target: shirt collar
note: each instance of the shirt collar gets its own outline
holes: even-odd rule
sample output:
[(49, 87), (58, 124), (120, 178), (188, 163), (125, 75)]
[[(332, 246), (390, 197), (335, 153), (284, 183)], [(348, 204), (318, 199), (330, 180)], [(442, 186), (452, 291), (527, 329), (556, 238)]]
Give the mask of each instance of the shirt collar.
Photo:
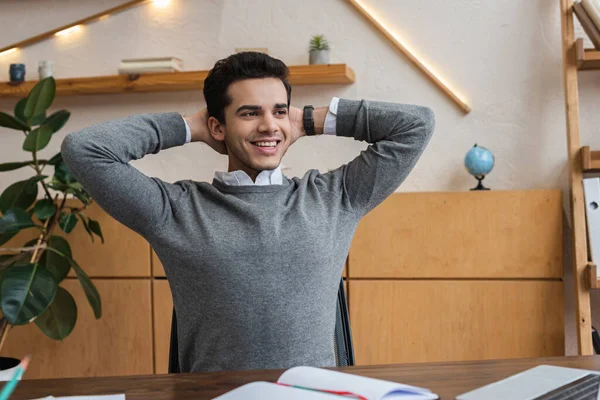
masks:
[(245, 171), (239, 170), (228, 172), (223, 172), (219, 171), (215, 172), (215, 180), (219, 181), (224, 184), (232, 186), (250, 186), (255, 185), (259, 186), (272, 185), (281, 185), (283, 182), (283, 175), (279, 166), (273, 170), (263, 170), (258, 175), (254, 183)]

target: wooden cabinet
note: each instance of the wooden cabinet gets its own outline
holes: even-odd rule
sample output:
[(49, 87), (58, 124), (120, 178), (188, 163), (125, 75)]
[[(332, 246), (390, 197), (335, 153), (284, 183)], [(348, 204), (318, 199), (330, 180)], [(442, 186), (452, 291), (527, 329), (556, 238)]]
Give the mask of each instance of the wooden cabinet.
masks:
[(350, 278), (540, 278), (562, 278), (562, 217), (561, 192), (557, 190), (531, 190), (521, 191), (402, 193), (394, 194), (365, 216), (358, 226), (349, 254)]
[(350, 317), (357, 364), (361, 365), (405, 362), (474, 360), (478, 359), (556, 356), (564, 354), (564, 325), (562, 268), (563, 264), (561, 191), (557, 190), (532, 190), (526, 191), (453, 192), (433, 193), (399, 193), (393, 195), (364, 217), (358, 227), (350, 251), (348, 269)]
[(351, 303), (350, 316), (357, 365), (436, 361), (451, 361), (555, 356), (564, 355), (563, 302), (562, 281), (469, 281), (435, 280), (425, 281), (361, 280), (350, 282)]
[(3, 356), (7, 356), (21, 358), (27, 354), (32, 354), (32, 360), (25, 376), (27, 379), (46, 378), (149, 374), (153, 373), (153, 351), (151, 297), (151, 280), (131, 279), (97, 279), (93, 280), (101, 296), (103, 315), (99, 321), (94, 318), (93, 313), (77, 280), (68, 278), (61, 285), (73, 295), (77, 304), (78, 312), (78, 320), (72, 333), (64, 342), (54, 341), (46, 337), (35, 324), (30, 324), (11, 328), (3, 348)]

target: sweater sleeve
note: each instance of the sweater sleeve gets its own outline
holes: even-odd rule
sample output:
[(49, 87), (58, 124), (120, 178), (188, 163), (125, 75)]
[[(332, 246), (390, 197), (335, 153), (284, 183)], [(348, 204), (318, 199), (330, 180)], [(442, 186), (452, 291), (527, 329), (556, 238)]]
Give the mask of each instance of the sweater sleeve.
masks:
[(171, 214), (170, 201), (180, 195), (184, 190), (182, 186), (165, 182), (157, 178), (148, 177), (130, 165), (129, 161), (139, 159), (149, 154), (184, 144), (186, 140), (186, 129), (184, 120), (179, 113), (166, 113), (162, 114), (143, 114), (93, 125), (80, 131), (68, 134), (60, 147), (63, 158), (70, 171), (81, 183), (84, 188), (103, 209), (120, 222), (143, 235), (154, 229)]
[(336, 136), (354, 137), (354, 139), (370, 143), (367, 149), (347, 164), (324, 175), (329, 175), (327, 185), (332, 190), (341, 192), (340, 198), (344, 206), (360, 216), (374, 208), (395, 191), (405, 179), (414, 167), (432, 136), (435, 124), (434, 113), (430, 108), (416, 105), (400, 104), (362, 100), (358, 101), (341, 99), (338, 106)]

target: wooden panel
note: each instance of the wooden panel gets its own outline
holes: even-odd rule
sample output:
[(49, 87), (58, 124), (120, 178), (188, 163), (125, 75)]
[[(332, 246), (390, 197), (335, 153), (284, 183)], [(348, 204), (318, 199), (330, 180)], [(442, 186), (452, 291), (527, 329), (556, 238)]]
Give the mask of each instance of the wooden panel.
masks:
[[(92, 277), (150, 277), (150, 246), (145, 239), (110, 216), (95, 203), (83, 211), (86, 215), (100, 223), (105, 241), (103, 245), (97, 236), (93, 243), (80, 220), (72, 232), (67, 235), (58, 228), (54, 231), (56, 235), (66, 237), (70, 243), (75, 261)], [(2, 247), (16, 247), (21, 246), (30, 239), (37, 238), (36, 230), (30, 229), (22, 232)], [(78, 208), (81, 204), (77, 201), (70, 200), (66, 203)], [(74, 277), (75, 273), (71, 271), (70, 276)]]
[(166, 276), (163, 265), (154, 251), (151, 252), (152, 256), (151, 258), (152, 266), (152, 276), (157, 277), (164, 277)]
[(350, 280), (350, 318), (355, 350), (357, 365), (436, 361), (450, 361), (552, 356), (564, 355), (563, 284), (559, 281), (359, 281)]
[[(94, 203), (84, 213), (100, 223), (105, 241), (104, 245), (96, 238), (93, 244), (91, 240), (80, 221), (72, 233), (68, 235), (75, 259), (86, 271), (91, 277), (150, 277), (150, 247), (147, 241), (140, 235), (120, 223), (110, 216)], [(75, 276), (72, 271), (71, 276)], [(62, 237), (67, 235), (63, 233)]]
[(94, 279), (102, 300), (103, 317), (96, 321), (77, 280), (67, 279), (61, 285), (73, 295), (78, 307), (78, 320), (72, 334), (63, 342), (53, 341), (45, 336), (35, 324), (13, 327), (10, 331), (3, 349), (3, 355), (20, 358), (27, 354), (32, 354), (32, 360), (25, 376), (27, 379), (42, 378), (104, 376), (143, 374), (149, 374), (153, 372), (150, 280), (134, 279)]
[(425, 277), (429, 278), (450, 277), (472, 278), (501, 277), (507, 278), (534, 277), (562, 278), (562, 216), (561, 193), (558, 189), (522, 191), (396, 193), (367, 215), (359, 224), (350, 250), (349, 263), (349, 278), (364, 277)]
[[(137, 79), (130, 79), (128, 75), (120, 75), (63, 79), (56, 79), (56, 94), (60, 96), (72, 95), (120, 93), (201, 90), (209, 71), (186, 71), (182, 72), (141, 74)], [(355, 80), (355, 75), (352, 69), (344, 64), (328, 64), (326, 65), (310, 65), (290, 66), (290, 84), (295, 85), (338, 84), (352, 84)], [(16, 86), (7, 82), (0, 82), (0, 97), (25, 97), (38, 81), (26, 81)]]
[(170, 288), (167, 280), (159, 280), (153, 280), (153, 291), (154, 339), (155, 367), (155, 373), (160, 374), (164, 374), (168, 373), (169, 352), (172, 314), (173, 304)]

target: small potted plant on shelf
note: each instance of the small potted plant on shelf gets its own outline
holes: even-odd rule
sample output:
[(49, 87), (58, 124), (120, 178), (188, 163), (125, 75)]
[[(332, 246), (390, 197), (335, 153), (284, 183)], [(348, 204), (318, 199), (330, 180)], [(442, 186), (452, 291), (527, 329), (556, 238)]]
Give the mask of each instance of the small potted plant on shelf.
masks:
[[(21, 131), (24, 135), (22, 149), (31, 156), (30, 160), (0, 164), (0, 173), (30, 167), (33, 173), (30, 178), (13, 183), (0, 194), (0, 326), (0, 351), (11, 326), (35, 323), (44, 334), (54, 340), (62, 340), (70, 334), (77, 319), (77, 306), (71, 294), (60, 285), (72, 268), (98, 320), (101, 316), (101, 303), (98, 291), (85, 272), (73, 258), (68, 236), (80, 220), (93, 242), (95, 235), (105, 242), (98, 222), (86, 216), (84, 211), (92, 202), (91, 197), (69, 171), (63, 160), (60, 152), (47, 160), (38, 158), (38, 152), (46, 147), (56, 132), (66, 124), (71, 114), (66, 110), (56, 111), (47, 117), (46, 112), (55, 97), (55, 81), (52, 76), (39, 81), (27, 97), (18, 101), (14, 109), (14, 116), (0, 111), (0, 127)], [(11, 239), (24, 230), (34, 231), (35, 239), (21, 244)], [(11, 359), (0, 358), (0, 370), (4, 364), (11, 366)], [(67, 201), (68, 196), (78, 200)]]
[(311, 39), (309, 45), (309, 64), (329, 64), (329, 44), (325, 36), (321, 34), (322, 35), (314, 35)]

